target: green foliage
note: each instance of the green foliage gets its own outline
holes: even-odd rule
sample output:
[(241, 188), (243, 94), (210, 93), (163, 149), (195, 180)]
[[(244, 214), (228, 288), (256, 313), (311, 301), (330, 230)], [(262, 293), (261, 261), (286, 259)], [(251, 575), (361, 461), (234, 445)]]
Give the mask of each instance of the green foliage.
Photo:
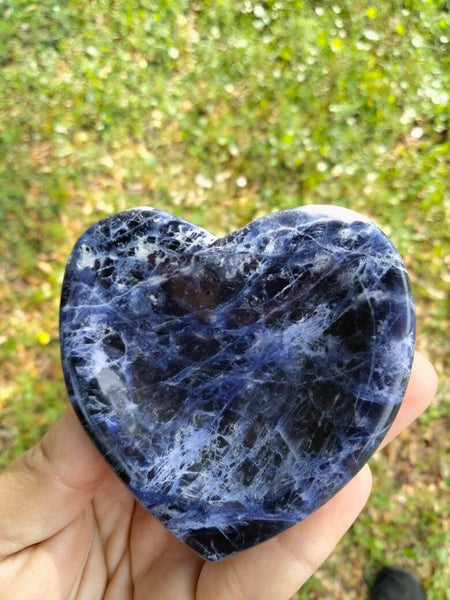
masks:
[[(3, 365), (0, 386), (0, 448), (2, 465), (34, 442), (61, 411), (66, 401), (59, 365), (57, 317), (60, 284), (68, 252), (82, 230), (97, 219), (127, 207), (148, 204), (171, 211), (217, 233), (228, 232), (265, 213), (308, 203), (335, 203), (361, 211), (374, 218), (399, 247), (409, 268), (417, 304), (419, 347), (430, 353), (442, 375), (449, 368), (450, 226), (449, 155), (450, 21), (447, 2), (436, 0), (391, 0), (375, 4), (346, 0), (317, 2), (288, 0), (246, 1), (131, 0), (112, 9), (110, 2), (0, 0), (0, 179), (0, 217), (2, 221), (0, 287), (0, 359)], [(376, 488), (368, 509), (341, 547), (342, 561), (336, 558), (304, 588), (298, 598), (330, 598), (330, 581), (345, 577), (345, 563), (354, 546), (360, 548), (367, 582), (387, 555), (392, 561), (418, 568), (433, 600), (445, 595), (445, 547), (448, 543), (448, 523), (441, 527), (439, 514), (445, 514), (442, 487), (450, 474), (439, 458), (448, 448), (449, 383), (442, 378), (440, 399), (422, 419), (414, 436), (400, 442), (406, 453), (417, 445), (436, 445), (435, 453), (423, 448), (410, 460), (420, 494), (408, 496), (397, 470), (385, 456), (373, 468), (384, 484)], [(409, 515), (419, 513), (418, 521), (408, 528)], [(396, 497), (407, 498), (404, 512)]]

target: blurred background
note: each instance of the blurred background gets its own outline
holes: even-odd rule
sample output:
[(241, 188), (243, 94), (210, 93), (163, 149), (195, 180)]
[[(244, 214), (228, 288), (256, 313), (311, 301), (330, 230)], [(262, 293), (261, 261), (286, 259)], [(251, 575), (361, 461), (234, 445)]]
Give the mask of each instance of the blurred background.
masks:
[(0, 0), (0, 261), (0, 459), (2, 466), (37, 440), (68, 404), (59, 359), (58, 322), (59, 295), (66, 259), (76, 239), (88, 225), (119, 210), (144, 204), (164, 209), (221, 235), (269, 212), (309, 203), (330, 203), (349, 207), (372, 217), (395, 242), (410, 272), (418, 315), (418, 348), (431, 356), (440, 374), (439, 398), (415, 426), (370, 461), (375, 474), (373, 495), (365, 511), (330, 559), (296, 598), (307, 600), (364, 598), (377, 567), (390, 562), (413, 570), (427, 589), (430, 600), (448, 598), (450, 530), (449, 408), (450, 404), (449, 362), (450, 292), (450, 4), (439, 0), (332, 1), (136, 0), (56, 1)]

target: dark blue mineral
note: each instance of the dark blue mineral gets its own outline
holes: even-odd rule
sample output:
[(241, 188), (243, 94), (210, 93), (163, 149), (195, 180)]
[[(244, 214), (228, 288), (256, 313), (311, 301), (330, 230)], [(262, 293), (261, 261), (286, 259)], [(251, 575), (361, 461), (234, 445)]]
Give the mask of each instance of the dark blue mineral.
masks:
[(174, 534), (208, 560), (217, 560), (258, 544), (308, 516), (347, 483), (375, 451), (397, 413), (408, 381), (414, 346), (414, 311), (407, 274), (398, 252), (377, 226), (355, 212), (326, 205), (286, 210), (259, 219), (221, 239), (177, 217), (149, 208), (135, 208), (93, 224), (78, 240), (68, 262), (61, 299), (60, 328), (64, 374), (72, 404), (91, 438), (136, 497)]

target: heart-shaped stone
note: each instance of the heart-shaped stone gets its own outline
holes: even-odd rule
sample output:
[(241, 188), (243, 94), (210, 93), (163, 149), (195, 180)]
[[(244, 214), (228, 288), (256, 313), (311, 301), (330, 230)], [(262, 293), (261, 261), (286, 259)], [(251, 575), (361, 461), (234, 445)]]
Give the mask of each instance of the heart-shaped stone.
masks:
[(332, 496), (362, 467), (385, 435), (401, 403), (409, 375), (414, 347), (414, 310), (406, 271), (398, 252), (377, 226), (351, 210), (328, 206), (309, 206), (268, 215), (221, 239), (166, 212), (145, 208), (128, 210), (96, 223), (80, 237), (68, 261), (62, 293), (60, 323), (63, 368), (71, 401), (83, 425), (109, 463), (134, 494), (167, 528), (206, 559), (217, 560), (258, 544), (308, 516)]

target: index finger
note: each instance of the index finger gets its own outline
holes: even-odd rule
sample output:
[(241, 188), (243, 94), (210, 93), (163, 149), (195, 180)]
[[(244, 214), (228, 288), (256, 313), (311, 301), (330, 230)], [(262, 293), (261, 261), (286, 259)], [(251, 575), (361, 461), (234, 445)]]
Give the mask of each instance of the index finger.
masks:
[(417, 351), (415, 354), (410, 378), (404, 398), (397, 415), (391, 427), (379, 448), (380, 449), (387, 445), (392, 440), (402, 431), (408, 427), (421, 413), (425, 411), (434, 398), (436, 393), (438, 381), (436, 371), (428, 359)]

